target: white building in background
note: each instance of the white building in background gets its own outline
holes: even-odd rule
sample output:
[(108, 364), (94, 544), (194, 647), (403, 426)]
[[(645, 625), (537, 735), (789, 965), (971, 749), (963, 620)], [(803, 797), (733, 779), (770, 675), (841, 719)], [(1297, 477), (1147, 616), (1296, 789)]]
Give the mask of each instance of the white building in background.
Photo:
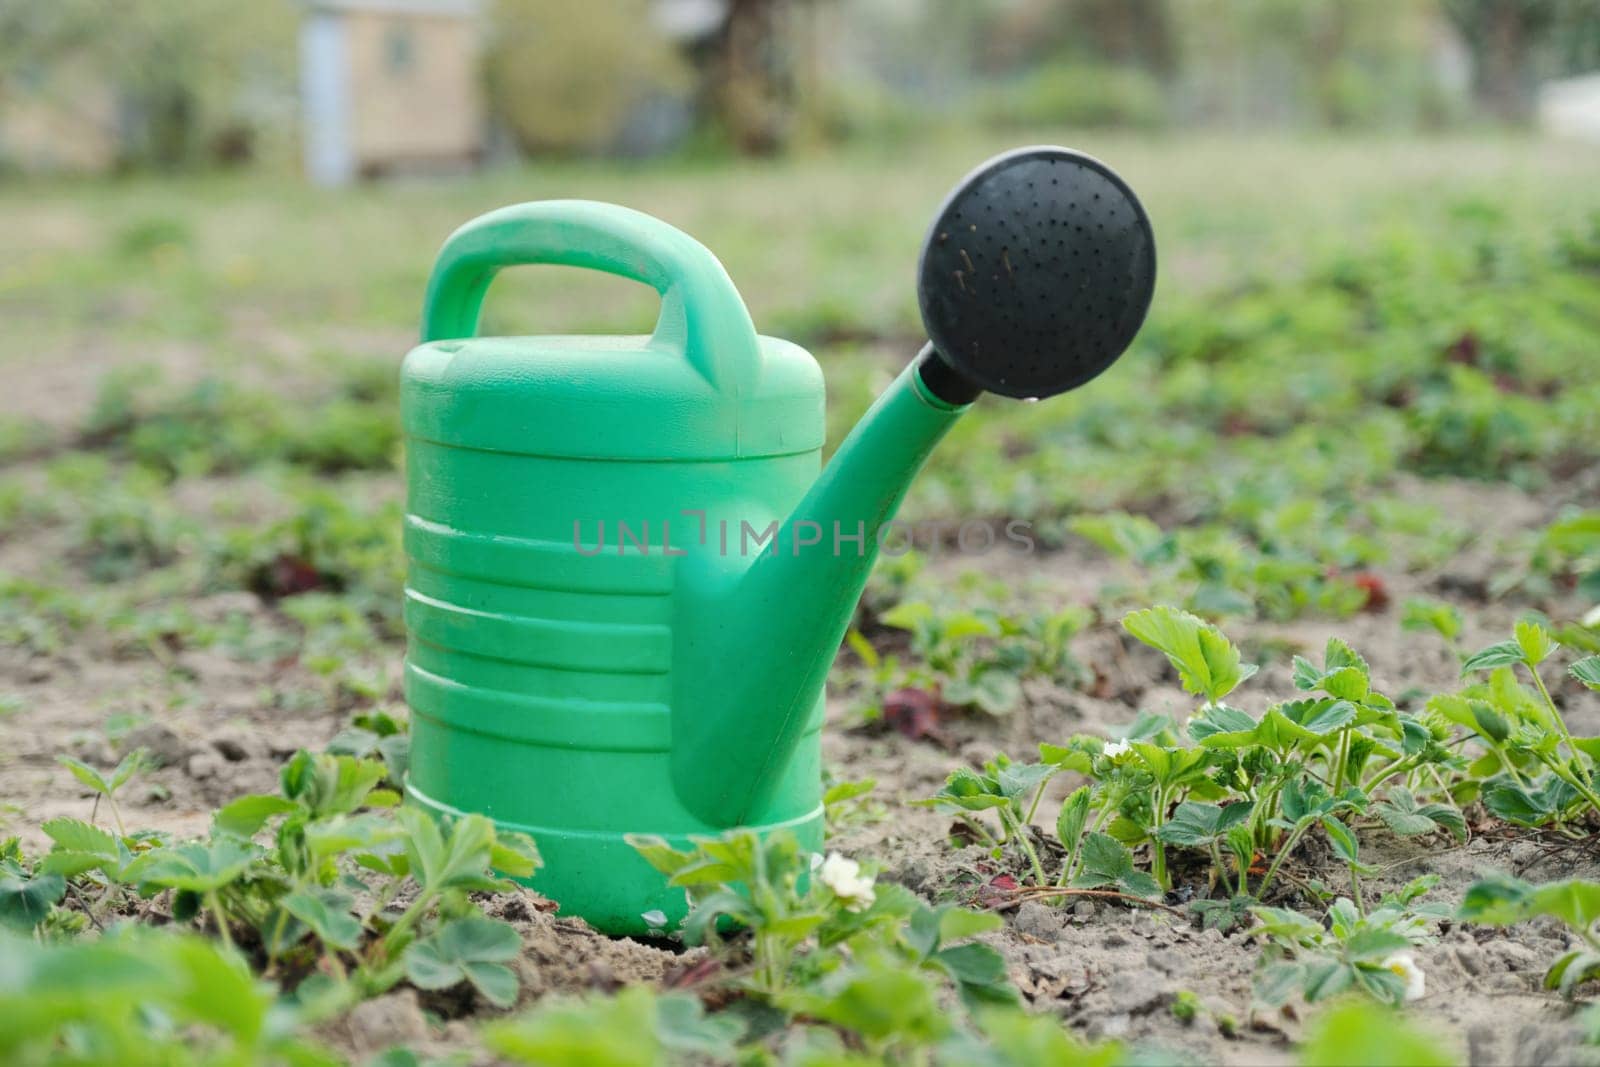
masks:
[(322, 185), (339, 185), (363, 177), (395, 172), (463, 169), (476, 163), (484, 150), (485, 120), (479, 69), (481, 0), (306, 0), (300, 39), (301, 102), (305, 169), (310, 180)]
[(1541, 129), (1547, 133), (1557, 136), (1600, 143), (1600, 72), (1546, 83), (1539, 89), (1538, 118)]

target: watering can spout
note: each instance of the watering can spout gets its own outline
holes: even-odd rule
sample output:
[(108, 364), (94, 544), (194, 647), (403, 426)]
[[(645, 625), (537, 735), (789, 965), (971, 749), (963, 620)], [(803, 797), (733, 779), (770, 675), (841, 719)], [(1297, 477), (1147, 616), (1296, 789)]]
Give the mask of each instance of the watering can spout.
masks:
[[(793, 513), (780, 523), (775, 541), (744, 567), (708, 554), (681, 578), (679, 610), (691, 613), (675, 631), (682, 641), (674, 662), (680, 685), (701, 688), (675, 694), (673, 730), (674, 783), (684, 805), (715, 827), (747, 824), (762, 815), (788, 774), (802, 738), (820, 728), (820, 700), (828, 672), (882, 543), (905, 543), (889, 526), (912, 478), (973, 396), (945, 387), (946, 400), (927, 384), (931, 350), (905, 369), (852, 430)], [(817, 768), (801, 768), (815, 779)]]

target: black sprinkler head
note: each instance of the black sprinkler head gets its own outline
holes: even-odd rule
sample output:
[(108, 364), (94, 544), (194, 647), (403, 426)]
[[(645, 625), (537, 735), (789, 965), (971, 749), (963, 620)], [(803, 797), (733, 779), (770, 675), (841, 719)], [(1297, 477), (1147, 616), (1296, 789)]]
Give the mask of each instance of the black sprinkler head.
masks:
[(918, 367), (928, 388), (949, 403), (969, 402), (983, 390), (1017, 398), (1043, 398), (1071, 390), (1100, 374), (1126, 350), (1146, 317), (1155, 281), (1155, 244), (1149, 220), (1133, 191), (1110, 168), (1090, 156), (1061, 147), (1035, 146), (1003, 153), (975, 169), (946, 199), (926, 237), (919, 266), (918, 299), (930, 343)]

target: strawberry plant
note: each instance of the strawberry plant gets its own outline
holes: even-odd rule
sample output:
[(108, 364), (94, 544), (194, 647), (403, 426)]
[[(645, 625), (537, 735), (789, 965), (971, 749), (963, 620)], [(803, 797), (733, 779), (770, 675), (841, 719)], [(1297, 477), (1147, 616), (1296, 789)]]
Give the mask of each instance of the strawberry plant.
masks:
[(1600, 917), (1600, 884), (1580, 879), (1569, 879), (1536, 886), (1506, 875), (1496, 875), (1476, 882), (1466, 892), (1457, 914), (1464, 921), (1488, 925), (1506, 925), (1546, 917), (1560, 920), (1577, 940), (1577, 944), (1556, 959), (1545, 975), (1544, 984), (1547, 989), (1558, 990), (1564, 997), (1573, 998), (1579, 985), (1592, 978), (1600, 977), (1600, 938), (1595, 929)]
[[(388, 774), (383, 762), (301, 751), (282, 768), (280, 793), (242, 796), (216, 812), (209, 838), (175, 843), (159, 835), (114, 835), (71, 819), (54, 819), (43, 827), (54, 843), (39, 869), (85, 887), (106, 903), (129, 891), (147, 899), (165, 893), (173, 919), (207, 918), (224, 945), (234, 946), (238, 930), (248, 930), (270, 973), (286, 965), (298, 974), (317, 961), (338, 978), (351, 980), (345, 998), (381, 992), (407, 976), (421, 988), (439, 988), (467, 981), (493, 1003), (510, 1003), (516, 980), (501, 962), (516, 950), (516, 933), (507, 925), (477, 916), (466, 894), (508, 888), (490, 870), (526, 877), (537, 867), (537, 853), (527, 839), (497, 836), (489, 819), (474, 814), (441, 826), (414, 809), (385, 813), (399, 798), (379, 785)], [(409, 890), (411, 901), (396, 913), (390, 906)], [(255, 838), (269, 831), (273, 843), (263, 847)]]
[[(1413, 716), (1373, 688), (1368, 664), (1347, 645), (1331, 639), (1320, 664), (1296, 656), (1292, 678), (1305, 697), (1270, 705), (1258, 718), (1225, 702), (1256, 670), (1216, 627), (1184, 612), (1160, 606), (1128, 615), (1126, 630), (1165, 655), (1185, 688), (1202, 700), (1186, 727), (1187, 745), (1164, 717), (1143, 714), (1112, 742), (1081, 736), (1064, 745), (1042, 744), (1039, 764), (1019, 764), (1000, 754), (978, 771), (958, 767), (928, 804), (952, 816), (965, 833), (1000, 857), (1014, 849), (1028, 883), (1075, 889), (1109, 888), (1131, 897), (1153, 898), (1175, 888), (1168, 852), (1200, 853), (1209, 869), (1209, 895), (1192, 903), (1208, 925), (1231, 926), (1276, 888), (1284, 865), (1308, 834), (1319, 833), (1347, 870), (1353, 907), (1365, 915), (1361, 878), (1372, 870), (1361, 858), (1361, 819), (1403, 837), (1441, 833), (1464, 839), (1467, 827), (1452, 788), (1467, 763), (1452, 751), (1450, 722), (1436, 711)], [(1055, 820), (1055, 843), (1046, 855), (1035, 845), (1033, 823), (1046, 786), (1055, 774), (1071, 771), (1089, 780), (1064, 799)], [(1149, 873), (1139, 869), (1133, 849), (1148, 849)]]
[[(1545, 683), (1539, 667), (1562, 646), (1539, 623), (1527, 619), (1516, 624), (1513, 640), (1492, 644), (1465, 659), (1463, 675), (1488, 674), (1487, 681), (1477, 682), (1455, 694), (1436, 696), (1429, 708), (1473, 734), (1487, 752), (1472, 768), (1485, 804), (1499, 818), (1525, 826), (1553, 824), (1564, 833), (1581, 834), (1568, 825), (1583, 811), (1600, 810), (1600, 794), (1595, 790), (1595, 763), (1600, 754), (1600, 739), (1574, 737)], [(1587, 657), (1573, 665), (1579, 682), (1593, 669)], [(1534, 684), (1535, 692), (1524, 688), (1514, 672), (1521, 667)]]
[(1251, 909), (1259, 924), (1255, 931), (1269, 940), (1269, 950), (1255, 983), (1256, 996), (1264, 1003), (1275, 1007), (1297, 993), (1309, 1003), (1329, 999), (1354, 988), (1383, 1003), (1395, 1005), (1425, 996), (1425, 978), (1411, 950), (1428, 940), (1427, 918), (1399, 905), (1386, 904), (1364, 915), (1350, 900), (1341, 897), (1330, 906), (1324, 923), (1284, 908), (1258, 907)]
[[(1031, 838), (1031, 824), (1049, 780), (1061, 769), (1061, 765), (1048, 762), (1028, 764), (1015, 763), (1002, 753), (985, 763), (981, 773), (963, 767), (952, 772), (941, 790), (931, 798), (915, 802), (951, 815), (997, 855), (1008, 846), (1014, 846), (1025, 856), (1036, 885), (1047, 884), (1046, 874)], [(992, 810), (999, 824), (999, 835), (992, 834), (977, 815)]]
[(850, 644), (865, 665), (879, 704), (886, 692), (909, 687), (934, 692), (944, 704), (954, 707), (974, 707), (994, 716), (1012, 712), (1021, 700), (1023, 679), (1043, 676), (1076, 685), (1086, 674), (1069, 649), (1070, 641), (1089, 622), (1088, 610), (1075, 607), (1054, 611), (1006, 611), (952, 607), (923, 600), (903, 600), (882, 613), (879, 620), (884, 626), (909, 632), (911, 663), (905, 664), (897, 657), (884, 657), (858, 633), (852, 631)]
[(692, 908), (681, 932), (686, 943), (722, 945), (718, 927), (729, 923), (750, 933), (750, 966), (746, 989), (783, 1005), (815, 1004), (817, 995), (831, 1000), (853, 984), (848, 968), (867, 955), (916, 986), (937, 980), (949, 981), (968, 1004), (1014, 1003), (1017, 995), (1005, 977), (1004, 963), (993, 949), (969, 939), (1001, 926), (999, 918), (949, 906), (932, 909), (899, 885), (876, 886), (856, 863), (834, 854), (825, 857), (804, 854), (792, 834), (778, 831), (763, 837), (744, 829), (716, 838), (695, 839), (693, 850), (677, 850), (658, 838), (638, 836), (631, 841), (645, 859), (687, 893)]

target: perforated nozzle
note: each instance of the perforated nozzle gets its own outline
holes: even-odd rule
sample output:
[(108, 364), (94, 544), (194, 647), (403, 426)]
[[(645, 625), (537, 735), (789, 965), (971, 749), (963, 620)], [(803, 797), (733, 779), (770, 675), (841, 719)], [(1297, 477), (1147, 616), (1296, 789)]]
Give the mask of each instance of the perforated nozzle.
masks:
[(991, 159), (968, 176), (947, 198), (925, 239), (919, 269), (919, 304), (932, 347), (919, 364), (925, 386), (950, 403), (963, 403), (985, 390), (1012, 397), (1047, 397), (1073, 389), (1104, 371), (1126, 350), (1145, 318), (1155, 281), (1155, 244), (1149, 220), (1133, 191), (1109, 167), (1087, 155), (1060, 147), (1038, 146), (1014, 150)]

